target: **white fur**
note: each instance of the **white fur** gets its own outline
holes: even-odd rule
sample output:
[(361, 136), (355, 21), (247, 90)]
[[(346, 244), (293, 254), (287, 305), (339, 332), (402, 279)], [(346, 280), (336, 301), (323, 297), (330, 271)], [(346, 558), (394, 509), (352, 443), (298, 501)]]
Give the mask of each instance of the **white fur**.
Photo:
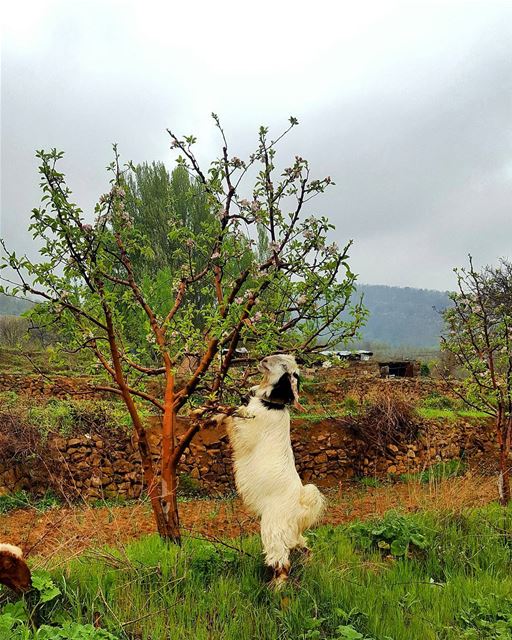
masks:
[(15, 556), (20, 559), (24, 558), (23, 557), (23, 553), (22, 550), (18, 547), (10, 544), (4, 543), (0, 543), (0, 553), (10, 553), (10, 554)]
[(290, 437), (290, 416), (287, 406), (282, 410), (273, 410), (266, 407), (262, 401), (269, 396), (273, 386), (285, 371), (292, 374), (299, 371), (293, 356), (271, 356), (261, 361), (260, 370), (265, 374), (262, 384), (252, 390), (254, 394), (246, 407), (240, 408), (228, 422), (228, 431), (234, 454), (235, 480), (238, 491), (247, 507), (261, 517), (261, 535), (266, 563), (277, 570), (289, 567), (289, 553), (292, 548), (306, 548), (306, 541), (302, 534), (305, 529), (313, 525), (319, 519), (324, 507), (324, 499), (317, 487), (311, 484), (303, 486), (296, 469)]

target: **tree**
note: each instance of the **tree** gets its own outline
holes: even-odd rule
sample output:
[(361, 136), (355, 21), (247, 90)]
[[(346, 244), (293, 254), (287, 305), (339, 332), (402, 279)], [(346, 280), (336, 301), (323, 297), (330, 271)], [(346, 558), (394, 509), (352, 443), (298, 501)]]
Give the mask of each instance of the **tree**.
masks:
[(465, 374), (455, 391), (468, 405), (494, 418), (499, 455), (499, 501), (505, 506), (510, 500), (510, 444), (512, 429), (512, 266), (503, 260), (497, 268), (489, 267), (476, 271), (470, 255), (468, 268), (455, 270), (458, 280), (458, 291), (451, 295), (453, 306), (444, 311), (444, 317), (447, 331), (442, 340), (442, 348), (453, 355)]
[[(41, 207), (33, 210), (31, 229), (35, 239), (42, 243), (40, 263), (7, 251), (3, 266), (15, 271), (17, 280), (7, 279), (4, 289), (15, 295), (29, 293), (45, 302), (35, 312), (41, 322), (59, 321), (62, 339), (72, 350), (87, 350), (102, 365), (108, 381), (96, 387), (122, 397), (136, 433), (145, 480), (160, 536), (180, 542), (176, 473), (179, 460), (200, 427), (202, 419), (222, 400), (234, 398), (249, 375), (249, 368), (232, 367), (240, 343), (250, 347), (250, 361), (276, 351), (306, 354), (353, 336), (366, 315), (361, 303), (350, 304), (356, 277), (348, 266), (349, 241), (342, 250), (326, 240), (332, 226), (325, 217), (303, 216), (304, 206), (332, 182), (330, 178), (311, 180), (308, 162), (299, 157), (277, 177), (274, 160), (280, 136), (272, 142), (265, 127), (260, 129), (257, 149), (246, 162), (230, 155), (222, 126), (214, 115), (223, 142), (222, 155), (204, 172), (193, 151), (194, 136), (179, 138), (170, 131), (171, 147), (179, 152), (178, 164), (200, 184), (211, 213), (196, 230), (171, 216), (168, 220), (168, 238), (173, 247), (172, 268), (165, 283), (165, 309), (160, 305), (162, 283), (135, 272), (137, 260), (154, 255), (151, 239), (137, 228), (126, 206), (125, 176), (115, 147), (115, 159), (109, 168), (112, 176), (110, 190), (99, 198), (93, 223), (87, 222), (57, 166), (63, 154), (55, 150), (38, 152), (43, 197)], [(147, 405), (162, 418), (161, 479), (158, 483), (141, 410)], [(268, 251), (261, 260), (254, 254), (246, 265), (247, 248), (254, 246), (257, 227), (268, 235)], [(177, 413), (197, 406), (183, 435), (178, 439), (175, 426)], [(249, 198), (242, 198), (249, 172), (259, 167)], [(145, 342), (142, 346), (129, 329), (135, 322), (144, 328)], [(207, 301), (199, 307), (188, 303), (198, 291)], [(148, 381), (160, 380), (160, 393)], [(284, 134), (298, 123), (293, 117)], [(202, 256), (202, 267), (194, 257)]]

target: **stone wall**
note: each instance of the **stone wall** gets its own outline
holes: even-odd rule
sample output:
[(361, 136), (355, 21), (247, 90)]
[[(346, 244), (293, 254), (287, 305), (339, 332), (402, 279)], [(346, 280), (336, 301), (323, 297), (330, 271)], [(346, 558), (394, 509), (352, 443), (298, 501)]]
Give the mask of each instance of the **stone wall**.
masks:
[[(313, 424), (303, 421), (295, 421), (292, 426), (292, 438), (298, 470), (304, 481), (312, 481), (321, 486), (337, 486), (339, 482), (362, 476), (384, 477), (388, 474), (398, 475), (420, 471), (437, 462), (463, 458), (471, 465), (487, 471), (486, 460), (495, 460), (492, 430), (484, 424), (428, 422), (421, 426), (418, 439), (411, 443), (391, 443), (383, 450), (369, 448), (367, 444), (354, 436), (349, 423), (344, 420), (329, 420)], [(82, 498), (88, 500), (117, 497), (136, 498), (140, 496), (143, 486), (140, 461), (134, 440), (121, 432), (106, 440), (105, 435), (92, 433), (70, 438), (49, 437), (42, 455), (20, 459), (0, 455), (0, 494), (24, 489), (36, 494), (42, 494), (49, 488), (71, 499)], [(234, 489), (228, 438), (221, 429), (200, 431), (184, 455), (180, 468), (182, 488), (202, 490), (211, 494), (225, 493)], [(155, 461), (157, 460), (161, 435), (158, 425), (149, 427), (149, 436)], [(186, 422), (178, 420), (178, 433), (186, 427)]]
[(82, 399), (107, 395), (104, 393), (91, 390), (90, 379), (85, 377), (70, 378), (63, 376), (59, 376), (45, 377), (41, 375), (11, 374), (0, 373), (0, 392), (10, 391), (30, 396), (40, 396), (62, 398), (68, 398), (70, 397)]

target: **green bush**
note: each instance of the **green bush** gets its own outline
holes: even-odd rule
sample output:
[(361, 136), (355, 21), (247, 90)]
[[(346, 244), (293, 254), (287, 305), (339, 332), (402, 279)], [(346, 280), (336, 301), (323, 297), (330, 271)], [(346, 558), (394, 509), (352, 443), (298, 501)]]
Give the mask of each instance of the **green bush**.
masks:
[(97, 628), (90, 624), (82, 624), (69, 620), (61, 621), (62, 593), (48, 573), (43, 571), (35, 571), (32, 575), (32, 582), (33, 590), (25, 599), (5, 604), (0, 610), (0, 640), (119, 640), (118, 636), (113, 635), (105, 630)]
[(12, 494), (2, 495), (0, 497), (0, 514), (8, 513), (10, 511), (22, 508), (27, 508), (29, 505), (29, 500), (28, 496), (25, 491), (18, 491)]
[(423, 406), (430, 409), (449, 410), (453, 410), (457, 408), (457, 402), (452, 398), (448, 396), (440, 394), (437, 392), (432, 392), (425, 398), (423, 402)]
[(356, 399), (348, 395), (343, 402), (343, 406), (344, 410), (347, 415), (356, 415), (359, 411), (359, 405)]
[(459, 624), (461, 628), (460, 640), (479, 640), (484, 638), (487, 640), (510, 640), (512, 637), (512, 601), (500, 598), (494, 594), (486, 594), (485, 597), (470, 600), (469, 605), (459, 616)]
[(398, 557), (407, 555), (411, 546), (420, 549), (427, 549), (428, 543), (424, 531), (411, 519), (391, 511), (386, 514), (383, 519), (364, 522), (357, 522), (350, 526), (349, 531), (356, 546), (364, 550), (379, 550), (387, 555), (389, 554)]
[(367, 476), (359, 478), (360, 485), (361, 484), (367, 487), (372, 487), (377, 488), (383, 486), (384, 483), (379, 479), (375, 477)]

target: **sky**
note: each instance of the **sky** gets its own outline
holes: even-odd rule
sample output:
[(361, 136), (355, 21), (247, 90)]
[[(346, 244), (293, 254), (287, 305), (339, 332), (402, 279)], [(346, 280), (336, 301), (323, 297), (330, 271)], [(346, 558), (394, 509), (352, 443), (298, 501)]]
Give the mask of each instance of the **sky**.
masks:
[(198, 154), (203, 164), (215, 159), (222, 147), (210, 116), (212, 110), (221, 117), (233, 155), (244, 157), (254, 149), (259, 125), (266, 124), (275, 135), (285, 127), (291, 114), (301, 122), (281, 144), (279, 160), (285, 166), (296, 154), (308, 159), (315, 176), (331, 175), (337, 185), (315, 200), (315, 213), (328, 216), (336, 228), (334, 238), (340, 243), (353, 238), (350, 263), (360, 282), (448, 290), (456, 286), (452, 267), (464, 265), (470, 252), (479, 266), (512, 256), (512, 1), (353, 2), (280, 0), (196, 2), (89, 0), (20, 1), (2, 4), (1, 109), (1, 200), (0, 233), (10, 248), (36, 255), (28, 228), (30, 212), (40, 199), (35, 149), (55, 147), (66, 152), (62, 166), (77, 202), (89, 213), (108, 182), (105, 166), (112, 160), (112, 142), (117, 142), (123, 159), (138, 162), (160, 160), (172, 168), (174, 160), (165, 128), (198, 137)]

